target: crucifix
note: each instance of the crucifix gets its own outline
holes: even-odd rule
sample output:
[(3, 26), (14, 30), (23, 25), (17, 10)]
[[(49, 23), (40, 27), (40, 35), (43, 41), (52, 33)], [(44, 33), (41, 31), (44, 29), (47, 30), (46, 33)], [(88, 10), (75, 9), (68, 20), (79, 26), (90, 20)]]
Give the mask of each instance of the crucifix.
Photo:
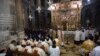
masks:
[(29, 20), (31, 21), (32, 20), (31, 9), (31, 0), (29, 2)]
[(37, 10), (40, 14), (41, 10), (41, 3), (40, 2), (42, 1), (39, 0), (38, 2), (38, 6)]
[(49, 6), (54, 2), (51, 0), (48, 1)]
[(38, 18), (38, 27), (40, 30), (41, 26), (41, 2), (42, 1), (38, 0), (38, 8), (35, 10), (37, 10), (39, 15), (38, 16), (39, 20)]

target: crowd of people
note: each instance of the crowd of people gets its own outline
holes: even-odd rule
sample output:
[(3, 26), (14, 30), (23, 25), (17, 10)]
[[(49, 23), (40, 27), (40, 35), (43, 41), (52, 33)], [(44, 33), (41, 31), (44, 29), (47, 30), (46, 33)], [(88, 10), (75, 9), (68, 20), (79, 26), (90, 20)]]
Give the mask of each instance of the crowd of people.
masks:
[[(31, 32), (30, 34), (25, 31), (25, 36), (20, 39), (16, 40), (12, 40), (8, 47), (6, 52), (6, 56), (21, 56), (19, 55), (26, 56), (58, 56), (62, 55), (60, 54), (61, 52), (60, 47), (62, 46), (62, 42), (61, 41), (58, 37), (52, 38), (48, 33), (48, 31), (44, 31), (40, 30), (42, 31)], [(79, 45), (81, 47), (80, 50), (79, 49), (81, 55), (84, 56), (100, 56), (100, 33), (97, 29), (89, 27), (89, 28), (84, 29), (86, 28), (77, 29), (75, 32), (74, 43), (74, 44)]]
[(85, 28), (77, 29), (75, 32), (75, 36), (74, 41), (75, 39), (74, 43), (77, 45), (81, 45), (81, 52), (80, 50), (81, 54), (81, 55), (86, 56), (100, 56), (100, 33), (97, 29), (90, 27), (86, 29)]
[(94, 28), (90, 27), (88, 28), (84, 28), (82, 27), (81, 29), (77, 29), (75, 32), (75, 36), (74, 41), (75, 39), (75, 44), (80, 44), (85, 41), (85, 40), (89, 38), (90, 39), (94, 41), (96, 43), (99, 38), (99, 34), (100, 35), (98, 30)]
[[(19, 56), (22, 54), (15, 54), (15, 51), (17, 51), (17, 53), (23, 53), (25, 54), (21, 56), (23, 56), (27, 55), (28, 56), (32, 56), (30, 55), (35, 56), (60, 56), (60, 50), (59, 45), (60, 47), (60, 42), (58, 38), (53, 39), (47, 34), (43, 35), (45, 34), (38, 33), (40, 34), (36, 34), (32, 36), (36, 36), (36, 37), (31, 37), (30, 39), (30, 37), (26, 35), (25, 37), (16, 41), (17, 40), (12, 40), (8, 47), (7, 51), (6, 56), (12, 56), (17, 55), (15, 56)], [(39, 38), (35, 38), (37, 37), (38, 37)]]

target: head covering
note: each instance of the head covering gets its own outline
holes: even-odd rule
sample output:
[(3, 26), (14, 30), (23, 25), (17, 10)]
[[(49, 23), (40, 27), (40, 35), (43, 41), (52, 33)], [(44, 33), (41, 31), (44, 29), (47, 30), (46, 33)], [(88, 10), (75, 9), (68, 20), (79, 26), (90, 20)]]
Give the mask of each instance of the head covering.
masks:
[(33, 42), (30, 40), (25, 41), (28, 43), (26, 44), (31, 44)]
[(14, 44), (10, 44), (9, 46), (10, 50), (15, 51), (16, 49), (16, 48)]
[(26, 45), (26, 44), (25, 40), (21, 40), (21, 44), (20, 42), (21, 45)]

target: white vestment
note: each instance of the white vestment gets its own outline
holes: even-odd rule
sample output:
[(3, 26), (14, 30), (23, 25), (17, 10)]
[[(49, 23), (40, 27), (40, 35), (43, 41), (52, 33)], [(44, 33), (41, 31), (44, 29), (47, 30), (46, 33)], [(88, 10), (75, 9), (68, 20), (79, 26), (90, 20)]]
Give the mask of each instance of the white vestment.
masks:
[(93, 29), (94, 30), (89, 30), (89, 33), (93, 35), (92, 36), (96, 35), (94, 34), (95, 30)]
[(96, 46), (90, 54), (90, 56), (100, 56), (100, 46), (97, 46), (97, 48)]
[(88, 37), (89, 33), (89, 30), (84, 30), (85, 32), (85, 37)]
[(74, 40), (76, 41), (80, 41), (81, 31), (77, 30), (75, 32), (75, 36)]
[(54, 48), (53, 49), (51, 45), (49, 49), (50, 56), (60, 56), (60, 51), (59, 47)]
[(85, 32), (81, 32), (81, 38), (79, 39), (84, 40), (85, 40)]

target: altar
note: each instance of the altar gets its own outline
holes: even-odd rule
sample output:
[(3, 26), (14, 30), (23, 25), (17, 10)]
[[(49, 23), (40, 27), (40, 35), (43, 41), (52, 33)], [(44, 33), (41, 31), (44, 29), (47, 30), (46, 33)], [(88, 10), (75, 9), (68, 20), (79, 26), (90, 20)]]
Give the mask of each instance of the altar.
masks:
[(60, 29), (66, 31), (74, 31), (81, 26), (81, 22), (80, 24), (81, 19), (80, 18), (81, 14), (82, 2), (81, 0), (77, 1), (69, 1), (56, 3), (51, 5), (49, 9), (50, 9), (50, 8), (54, 10), (51, 10), (52, 17), (51, 22), (52, 29)]

